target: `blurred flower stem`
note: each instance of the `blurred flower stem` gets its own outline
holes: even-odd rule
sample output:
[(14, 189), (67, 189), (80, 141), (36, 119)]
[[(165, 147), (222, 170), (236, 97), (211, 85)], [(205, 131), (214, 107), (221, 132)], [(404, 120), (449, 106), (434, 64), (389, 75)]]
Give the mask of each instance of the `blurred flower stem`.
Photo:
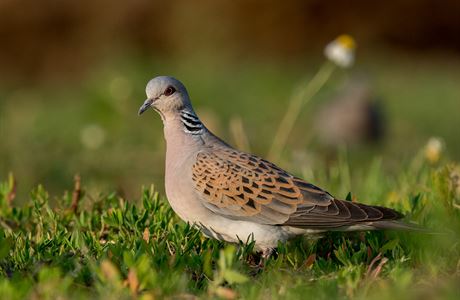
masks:
[(268, 153), (267, 158), (268, 160), (276, 162), (278, 161), (286, 145), (287, 140), (300, 113), (302, 107), (312, 99), (324, 85), (330, 77), (336, 68), (336, 65), (328, 59), (321, 67), (315, 75), (304, 88), (300, 88), (292, 97), (288, 105), (287, 109), (274, 137), (272, 145)]
[(243, 151), (247, 152), (251, 152), (250, 144), (244, 128), (243, 122), (240, 116), (236, 116), (231, 118), (229, 126), (230, 130), (230, 133), (237, 148)]

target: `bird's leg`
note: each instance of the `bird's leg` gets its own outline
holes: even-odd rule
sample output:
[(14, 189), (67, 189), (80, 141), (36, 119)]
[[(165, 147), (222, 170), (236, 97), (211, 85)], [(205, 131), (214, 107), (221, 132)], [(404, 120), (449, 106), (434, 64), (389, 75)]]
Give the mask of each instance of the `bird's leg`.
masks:
[(276, 249), (274, 248), (267, 248), (262, 251), (262, 256), (261, 254), (262, 259), (266, 260), (272, 256), (276, 251)]
[(265, 263), (276, 251), (276, 249), (274, 248), (266, 248), (262, 250), (260, 258), (258, 265), (258, 266), (260, 269), (264, 268), (265, 264)]

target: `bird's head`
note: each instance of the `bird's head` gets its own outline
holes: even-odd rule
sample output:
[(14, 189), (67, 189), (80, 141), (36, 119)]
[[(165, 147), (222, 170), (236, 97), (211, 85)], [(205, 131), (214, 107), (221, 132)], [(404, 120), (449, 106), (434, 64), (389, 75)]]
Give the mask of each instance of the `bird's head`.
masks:
[(174, 114), (183, 109), (191, 106), (187, 91), (183, 84), (175, 78), (167, 76), (158, 76), (149, 81), (146, 87), (146, 92), (147, 98), (139, 110), (138, 114), (140, 115), (151, 107), (157, 111), (163, 118), (167, 115)]

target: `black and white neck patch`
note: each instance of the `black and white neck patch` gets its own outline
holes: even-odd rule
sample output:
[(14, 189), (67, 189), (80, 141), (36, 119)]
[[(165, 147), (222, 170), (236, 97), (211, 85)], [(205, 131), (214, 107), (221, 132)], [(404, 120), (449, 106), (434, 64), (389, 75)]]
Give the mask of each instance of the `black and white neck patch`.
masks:
[(190, 111), (184, 110), (182, 110), (180, 114), (181, 114), (181, 120), (184, 126), (184, 132), (196, 135), (203, 133), (204, 126), (195, 113)]

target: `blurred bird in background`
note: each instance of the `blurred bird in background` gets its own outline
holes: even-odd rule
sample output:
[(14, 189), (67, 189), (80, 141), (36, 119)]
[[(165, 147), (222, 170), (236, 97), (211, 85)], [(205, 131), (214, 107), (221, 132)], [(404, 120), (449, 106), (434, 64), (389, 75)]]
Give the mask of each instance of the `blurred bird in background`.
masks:
[(368, 82), (360, 78), (353, 78), (342, 87), (334, 98), (320, 106), (314, 118), (314, 131), (321, 143), (328, 146), (336, 147), (345, 144), (350, 145), (368, 143), (375, 143), (382, 140), (385, 132), (385, 120), (381, 102), (373, 92), (372, 88)]

